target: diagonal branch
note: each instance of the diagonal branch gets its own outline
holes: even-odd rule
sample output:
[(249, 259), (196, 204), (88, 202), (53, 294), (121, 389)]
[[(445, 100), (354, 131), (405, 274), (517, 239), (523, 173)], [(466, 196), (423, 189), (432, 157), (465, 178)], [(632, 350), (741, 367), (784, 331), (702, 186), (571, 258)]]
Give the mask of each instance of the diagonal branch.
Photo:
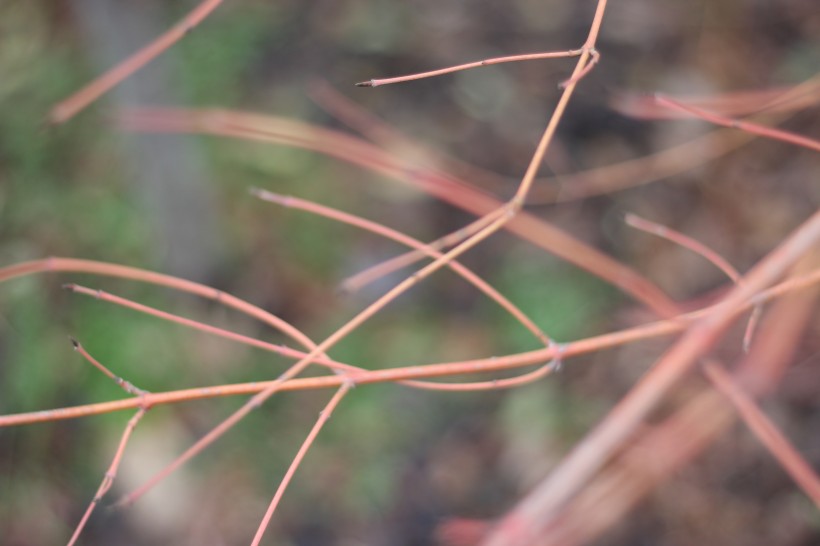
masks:
[(166, 32), (131, 56), (53, 107), (49, 115), (49, 120), (53, 123), (64, 123), (97, 99), (154, 59), (178, 41), (199, 24), (222, 3), (222, 0), (203, 0), (180, 21)]

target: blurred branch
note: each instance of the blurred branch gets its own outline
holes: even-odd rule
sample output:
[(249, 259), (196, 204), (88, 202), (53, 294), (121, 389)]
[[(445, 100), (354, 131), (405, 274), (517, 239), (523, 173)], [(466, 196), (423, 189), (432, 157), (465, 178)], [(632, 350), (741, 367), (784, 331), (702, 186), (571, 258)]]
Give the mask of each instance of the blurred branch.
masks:
[(694, 322), (643, 378), (571, 452), (553, 472), (503, 518), (496, 532), (492, 533), (486, 542), (486, 546), (501, 546), (535, 543), (558, 518), (562, 507), (589, 484), (596, 474), (636, 430), (648, 414), (666, 394), (720, 338), (741, 307), (760, 290), (773, 283), (806, 253), (814, 249), (820, 239), (820, 211), (818, 211), (753, 268), (710, 314)]
[[(497, 525), (485, 544), (530, 544), (542, 546), (571, 546), (583, 544), (599, 536), (625, 516), (643, 497), (694, 458), (720, 436), (734, 421), (734, 411), (723, 394), (704, 386), (700, 391), (671, 416), (658, 425), (635, 431), (636, 437), (599, 473), (588, 480), (575, 496), (543, 497), (545, 481)], [(818, 287), (814, 287), (803, 294), (790, 296), (778, 301), (763, 324), (751, 352), (739, 362), (732, 381), (756, 395), (772, 391), (794, 355), (798, 340), (804, 331), (818, 297)], [(694, 340), (695, 324), (675, 347), (681, 347), (686, 340)], [(534, 527), (531, 518), (536, 518), (538, 535), (522, 533)], [(603, 427), (618, 412), (623, 402), (604, 419)], [(663, 360), (647, 375), (648, 379), (669, 360)], [(713, 322), (720, 316), (712, 315), (701, 322)], [(743, 289), (740, 284), (735, 290), (735, 300)], [(567, 458), (571, 462), (578, 452), (577, 448)], [(802, 260), (802, 270), (809, 266), (809, 260)], [(543, 504), (532, 504), (535, 499), (543, 500)], [(635, 389), (647, 384), (646, 378)], [(763, 263), (777, 261), (770, 257)], [(565, 462), (555, 471), (560, 473)]]
[(151, 61), (177, 42), (191, 30), (198, 25), (213, 11), (221, 4), (223, 0), (203, 0), (194, 9), (179, 22), (155, 40), (78, 91), (54, 106), (49, 114), (49, 121), (53, 123), (64, 123), (97, 99)]
[[(619, 331), (565, 343), (560, 345), (512, 355), (473, 360), (399, 367), (359, 372), (349, 376), (358, 384), (376, 383), (498, 371), (533, 365), (560, 357), (567, 358), (628, 344), (643, 339), (673, 334), (686, 329), (693, 321), (707, 316), (718, 309), (718, 305), (669, 320), (659, 321)], [(71, 407), (0, 416), (0, 427), (76, 418), (134, 408), (140, 405), (129, 399)], [(152, 406), (219, 397), (258, 393), (268, 387), (272, 381), (256, 382), (187, 389), (146, 394), (146, 403)], [(820, 282), (820, 268), (808, 274), (793, 278), (756, 294), (747, 302), (735, 310), (738, 315), (753, 306), (790, 293), (804, 290)], [(343, 377), (336, 375), (288, 380), (280, 386), (282, 391), (333, 388), (342, 384)], [(0, 269), (0, 282), (4, 277), (4, 270)]]

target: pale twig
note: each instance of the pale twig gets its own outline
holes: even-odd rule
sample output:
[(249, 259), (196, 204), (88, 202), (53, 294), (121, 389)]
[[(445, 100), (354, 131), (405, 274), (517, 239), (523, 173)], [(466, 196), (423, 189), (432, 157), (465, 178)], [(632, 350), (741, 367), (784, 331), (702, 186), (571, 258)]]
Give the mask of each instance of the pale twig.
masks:
[(185, 16), (182, 20), (152, 42), (142, 48), (104, 74), (53, 107), (49, 115), (49, 121), (56, 123), (62, 123), (68, 120), (111, 89), (158, 56), (178, 41), (201, 22), (222, 3), (222, 0), (204, 0)]
[(760, 440), (776, 458), (781, 465), (792, 478), (820, 509), (820, 479), (811, 467), (783, 434), (760, 409), (754, 401), (736, 381), (717, 362), (708, 362), (703, 365), (707, 376), (713, 384), (726, 398), (730, 400), (747, 425)]
[[(538, 544), (542, 546), (576, 546), (589, 543), (606, 532), (607, 527), (622, 523), (628, 510), (636, 505), (642, 497), (709, 446), (734, 420), (735, 413), (724, 395), (712, 388), (701, 386), (696, 394), (687, 396), (671, 417), (638, 430), (621, 452), (577, 494), (560, 507), (556, 513), (539, 521), (550, 530), (539, 538)], [(798, 341), (809, 327), (819, 288), (813, 284), (808, 290), (776, 301), (761, 328), (752, 351), (741, 359), (733, 369), (732, 380), (745, 391), (756, 396), (771, 392), (786, 372), (798, 346)], [(811, 267), (815, 254), (799, 262), (790, 280), (778, 285), (783, 288), (802, 276), (807, 267)], [(508, 526), (500, 525), (498, 531), (514, 537), (520, 529), (520, 520), (510, 519)]]
[[(757, 89), (731, 92), (714, 95), (678, 97), (679, 102), (726, 116), (732, 117), (764, 113), (787, 112), (805, 109), (817, 103), (820, 98), (816, 92), (818, 86), (816, 77), (813, 77), (811, 86), (800, 85), (800, 93), (793, 93), (793, 87), (785, 87), (761, 90)], [(689, 116), (688, 114), (659, 105), (654, 95), (627, 93), (616, 93), (610, 101), (611, 108), (624, 115), (642, 119), (678, 119)]]
[(308, 347), (315, 345), (307, 336), (284, 320), (235, 296), (209, 286), (177, 277), (132, 267), (91, 260), (57, 257), (49, 258), (20, 263), (0, 269), (0, 282), (35, 273), (76, 272), (121, 278), (165, 287), (182, 292), (188, 293), (211, 300), (261, 321), (286, 335), (299, 343)]
[(372, 79), (354, 84), (359, 87), (374, 87), (428, 78), (470, 69), (498, 64), (514, 62), (573, 57), (578, 57), (584, 52), (580, 49), (560, 52), (548, 52), (508, 56), (492, 58), (479, 61), (462, 64), (441, 69), (397, 77), (378, 79)]
[[(741, 276), (737, 269), (715, 251), (704, 244), (686, 235), (661, 224), (650, 221), (628, 212), (625, 217), (625, 221), (629, 226), (671, 241), (699, 255), (714, 265), (723, 272), (736, 284), (742, 282)], [(762, 306), (758, 305), (753, 308), (744, 333), (742, 345), (747, 353), (750, 347), (756, 326), (762, 314)]]
[[(252, 193), (262, 199), (288, 207), (296, 208), (317, 214), (359, 227), (415, 248), (419, 252), (434, 258), (440, 257), (441, 253), (432, 249), (432, 244), (426, 245), (406, 235), (371, 221), (299, 198), (279, 195), (265, 190), (251, 189)], [(513, 378), (497, 379), (482, 382), (454, 383), (404, 382), (404, 384), (432, 390), (449, 391), (470, 391), (517, 387), (538, 380), (561, 367), (560, 353), (556, 358), (533, 371)], [(558, 345), (516, 306), (479, 277), (456, 261), (451, 261), (448, 266), (505, 309), (536, 337), (548, 347)], [(464, 236), (461, 230), (454, 234)]]
[[(757, 138), (755, 134), (724, 129), (715, 130), (679, 145), (642, 157), (567, 175), (541, 180), (528, 200), (529, 204), (541, 204), (572, 201), (614, 192), (658, 181), (690, 170), (726, 155)], [(780, 113), (777, 105), (795, 102), (802, 108), (817, 104), (820, 94), (816, 93), (820, 85), (820, 73), (787, 90), (769, 103), (758, 107)], [(793, 114), (778, 113), (767, 117), (776, 123), (783, 121)]]
[(577, 83), (587, 75), (600, 61), (600, 53), (595, 48), (591, 48), (589, 51), (591, 57), (590, 60), (582, 70), (575, 75), (559, 84), (559, 88), (564, 88), (569, 85)]
[(354, 385), (351, 381), (346, 381), (339, 388), (331, 399), (320, 413), (319, 417), (292, 461), (275, 494), (259, 526), (252, 542), (252, 546), (258, 546), (283, 495), (295, 473), (318, 434), (333, 412), (340, 401)]
[(95, 495), (74, 531), (68, 543), (68, 546), (73, 546), (77, 541), (89, 518), (100, 501), (110, 489), (116, 477), (120, 462), (123, 456), (128, 441), (134, 429), (147, 411), (147, 407), (139, 407), (135, 415), (128, 421), (113, 459)]
[[(511, 178), (483, 169), (447, 154), (440, 149), (430, 147), (402, 133), (395, 127), (387, 123), (372, 112), (364, 108), (339, 92), (321, 79), (311, 84), (309, 94), (315, 103), (329, 114), (368, 140), (379, 145), (383, 149), (435, 171), (442, 177), (454, 173), (457, 179), (467, 181), (473, 186), (499, 188), (506, 192), (510, 188)], [(440, 170), (439, 165), (445, 167)]]
[(751, 122), (724, 117), (693, 106), (689, 106), (662, 95), (657, 95), (655, 99), (658, 104), (686, 113), (714, 124), (739, 130), (769, 139), (777, 140), (803, 147), (816, 151), (820, 151), (820, 141), (786, 131)]
[[(303, 358), (306, 353), (280, 345), (265, 342), (255, 338), (220, 328), (153, 308), (101, 290), (87, 288), (70, 282), (63, 287), (73, 292), (89, 296), (165, 320), (173, 322), (217, 336), (278, 354), (293, 359)], [(327, 356), (316, 357), (316, 363), (337, 371), (352, 371), (361, 369), (331, 360)]]
[[(63, 285), (76, 293), (91, 296), (101, 300), (191, 328), (253, 347), (272, 352), (288, 358), (298, 360), (306, 357), (307, 353), (282, 345), (277, 345), (170, 313), (114, 295), (104, 291), (91, 289), (74, 284)], [(405, 386), (428, 390), (457, 390), (462, 391), (510, 388), (534, 381), (546, 375), (559, 367), (554, 360), (535, 371), (514, 377), (487, 381), (456, 383), (444, 383), (407, 380), (397, 382)], [(343, 372), (350, 374), (354, 372), (363, 373), (367, 369), (331, 360), (326, 356), (319, 356), (313, 361), (338, 373)], [(213, 394), (219, 393), (219, 386), (200, 390)], [(111, 374), (112, 379), (118, 379)], [(560, 359), (560, 354), (555, 359)]]
[[(435, 197), (478, 216), (482, 216), (502, 206), (501, 202), (465, 184), (456, 184), (434, 172), (416, 169), (401, 162), (388, 152), (370, 143), (339, 132), (279, 118), (236, 112), (208, 110), (154, 109), (130, 109), (127, 115), (120, 118), (124, 126), (132, 130), (179, 133), (184, 132), (208, 134), (298, 147), (315, 151), (365, 168), (384, 176), (408, 183)], [(617, 287), (651, 309), (659, 316), (675, 316), (679, 311), (677, 304), (655, 285), (634, 270), (589, 245), (578, 240), (533, 214), (520, 211), (502, 227), (514, 234)]]
[[(419, 249), (406, 252), (367, 268), (349, 277), (340, 283), (341, 288), (347, 292), (355, 292), (367, 285), (404, 267), (414, 264), (428, 254), (424, 251)], [(463, 240), (470, 234), (462, 228), (424, 245), (426, 249), (432, 251), (439, 251)]]
[[(719, 308), (720, 304), (668, 320), (654, 322), (635, 327), (523, 353), (464, 361), (427, 364), (359, 372), (350, 375), (357, 384), (379, 383), (506, 370), (532, 365), (551, 360), (561, 356), (567, 358), (625, 345), (640, 340), (669, 335), (685, 330), (695, 320), (705, 317)], [(132, 409), (140, 405), (129, 399), (0, 416), (0, 427), (14, 426), (84, 417)], [(256, 394), (267, 388), (274, 381), (221, 385), (147, 394), (145, 402), (153, 406), (219, 397)], [(735, 311), (738, 315), (757, 304), (764, 303), (793, 292), (805, 290), (820, 282), (820, 269), (791, 279), (757, 293)], [(343, 377), (334, 375), (289, 380), (282, 384), (280, 391), (290, 391), (336, 388), (343, 383)]]
[(381, 297), (332, 334), (308, 353), (305, 358), (297, 362), (264, 389), (256, 394), (246, 403), (196, 442), (178, 457), (141, 486), (121, 499), (117, 504), (122, 505), (130, 504), (202, 451), (225, 433), (252, 411), (260, 406), (278, 391), (286, 380), (293, 378), (313, 363), (314, 359), (342, 339), (400, 295), (451, 260), (474, 246), (495, 232), (507, 213), (505, 208), (484, 218), (488, 225), (474, 236), (406, 279)]
[(136, 396), (143, 396), (149, 393), (148, 392), (138, 388), (129, 382), (116, 375), (87, 352), (80, 342), (71, 337), (70, 340), (75, 350), (87, 361), (112, 380), (127, 393)]
[(553, 471), (549, 477), (540, 484), (505, 517), (505, 521), (516, 528), (515, 537), (493, 533), (486, 546), (501, 546), (511, 544), (516, 540), (525, 543), (540, 535), (544, 528), (564, 503), (582, 489), (621, 446), (668, 391), (719, 338), (742, 306), (758, 292), (777, 280), (790, 267), (807, 252), (816, 247), (820, 234), (820, 212), (816, 212), (744, 277), (744, 282), (737, 285), (717, 307), (715, 311), (693, 324), (642, 379), (573, 450)]
[(128, 422), (121, 437), (118, 447), (112, 460), (96, 493), (80, 521), (76, 527), (67, 545), (73, 546), (78, 539), (88, 520), (101, 499), (111, 487), (116, 477), (118, 468), (128, 441), (134, 429), (150, 407), (150, 404), (146, 402), (146, 397), (152, 394), (139, 388), (117, 376), (97, 360), (74, 338), (70, 338), (73, 347), (82, 357), (114, 382), (127, 393), (133, 395), (139, 403), (138, 411)]
[[(415, 249), (428, 257), (439, 258), (443, 255), (435, 249), (409, 236), (376, 222), (306, 200), (291, 196), (285, 196), (268, 191), (254, 188), (251, 193), (261, 199), (269, 202), (319, 215), (366, 230)], [(447, 266), (507, 311), (540, 341), (547, 345), (554, 342), (528, 317), (515, 305), (472, 271), (456, 261), (450, 261)]]

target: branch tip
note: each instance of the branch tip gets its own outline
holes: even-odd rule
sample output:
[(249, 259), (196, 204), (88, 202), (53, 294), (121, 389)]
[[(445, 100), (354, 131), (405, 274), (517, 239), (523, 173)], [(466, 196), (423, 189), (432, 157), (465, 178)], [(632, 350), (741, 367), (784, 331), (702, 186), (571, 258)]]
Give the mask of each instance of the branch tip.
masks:
[(290, 206), (291, 201), (292, 197), (268, 191), (268, 190), (253, 188), (251, 191), (253, 195), (254, 195), (260, 199), (278, 204), (285, 206)]
[(355, 86), (360, 87), (375, 87), (374, 82), (373, 80), (369, 80), (367, 81), (359, 82), (354, 84)]
[(78, 340), (72, 336), (68, 336), (69, 339), (75, 351), (79, 350), (80, 348), (80, 344)]

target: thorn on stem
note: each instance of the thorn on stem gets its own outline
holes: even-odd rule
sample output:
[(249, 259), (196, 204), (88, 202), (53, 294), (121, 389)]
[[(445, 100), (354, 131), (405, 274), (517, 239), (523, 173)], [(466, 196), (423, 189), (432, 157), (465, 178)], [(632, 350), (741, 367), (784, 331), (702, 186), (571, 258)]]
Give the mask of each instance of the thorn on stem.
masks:
[(78, 340), (72, 336), (68, 336), (70, 341), (72, 344), (74, 350), (76, 351), (80, 349), (80, 344)]

